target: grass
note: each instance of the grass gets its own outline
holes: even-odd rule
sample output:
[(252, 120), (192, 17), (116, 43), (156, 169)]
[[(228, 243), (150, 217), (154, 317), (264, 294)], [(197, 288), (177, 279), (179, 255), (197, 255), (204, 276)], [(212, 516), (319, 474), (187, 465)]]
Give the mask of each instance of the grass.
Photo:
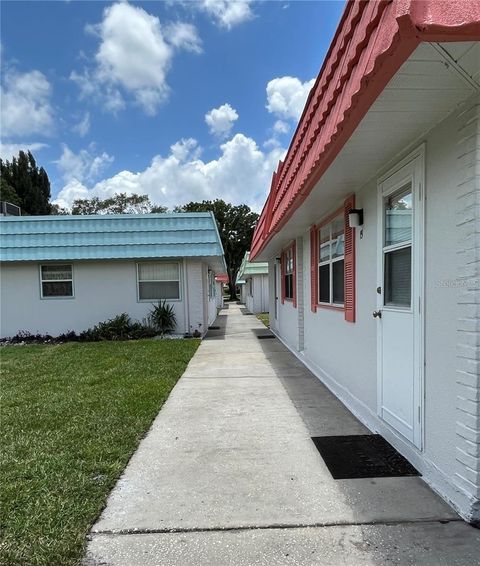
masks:
[(2, 539), (0, 549), (0, 564), (63, 565), (78, 564), (83, 552), (85, 536), (104, 505), (106, 498), (150, 424), (198, 347), (198, 340), (178, 340), (164, 341), (142, 340), (129, 342), (71, 343), (52, 346), (41, 345), (4, 347), (1, 351), (1, 433), (0, 493)]
[(269, 327), (269, 313), (261, 313), (257, 315), (257, 318), (267, 327)]

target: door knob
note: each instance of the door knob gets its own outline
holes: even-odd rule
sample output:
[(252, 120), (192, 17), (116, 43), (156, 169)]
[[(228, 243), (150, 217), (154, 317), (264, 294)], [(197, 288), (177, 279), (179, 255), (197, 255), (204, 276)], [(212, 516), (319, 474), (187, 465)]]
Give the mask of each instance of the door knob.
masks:
[(372, 313), (374, 318), (381, 318), (382, 316), (382, 314), (380, 310), (377, 310)]

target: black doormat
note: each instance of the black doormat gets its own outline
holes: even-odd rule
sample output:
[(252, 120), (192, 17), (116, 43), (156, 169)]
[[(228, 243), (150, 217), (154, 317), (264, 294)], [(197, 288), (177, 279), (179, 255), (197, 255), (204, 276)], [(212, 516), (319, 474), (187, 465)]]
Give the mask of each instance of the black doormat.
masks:
[(314, 437), (312, 439), (334, 479), (345, 479), (391, 477), (418, 476), (418, 471), (380, 435), (352, 435), (348, 436), (336, 436)]
[(209, 325), (208, 330), (220, 330), (220, 326), (210, 326)]
[(260, 335), (256, 337), (259, 339), (273, 339), (276, 337), (273, 335)]

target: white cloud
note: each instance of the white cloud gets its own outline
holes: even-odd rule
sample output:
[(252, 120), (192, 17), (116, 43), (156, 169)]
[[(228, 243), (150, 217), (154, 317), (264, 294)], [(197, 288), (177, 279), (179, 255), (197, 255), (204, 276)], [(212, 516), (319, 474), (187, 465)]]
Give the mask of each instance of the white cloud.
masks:
[(196, 53), (202, 53), (202, 42), (194, 25), (183, 22), (175, 22), (167, 25), (165, 29), (165, 36), (167, 40), (173, 47)]
[(210, 15), (219, 26), (229, 29), (253, 18), (253, 13), (251, 9), (252, 0), (202, 0), (199, 2), (195, 2), (194, 5), (199, 9)]
[(105, 152), (97, 155), (94, 154), (95, 148), (95, 144), (90, 144), (88, 148), (80, 150), (76, 155), (66, 144), (63, 144), (63, 151), (61, 157), (55, 162), (63, 176), (64, 181), (68, 183), (74, 181), (79, 182), (96, 180), (105, 168), (113, 162), (114, 158)]
[(273, 79), (268, 83), (266, 88), (267, 96), (267, 110), (280, 118), (298, 120), (302, 112), (308, 95), (315, 82), (315, 78), (303, 83), (296, 77), (285, 76)]
[(193, 161), (197, 160), (200, 157), (202, 150), (197, 141), (193, 138), (189, 138), (187, 139), (182, 139), (174, 144), (170, 147), (172, 156), (176, 158), (180, 162), (184, 162), (188, 160)]
[(87, 25), (87, 32), (93, 34), (101, 40), (95, 58), (95, 65), (93, 69), (86, 68), (82, 73), (73, 71), (69, 77), (79, 86), (82, 98), (94, 97), (104, 105), (105, 109), (114, 113), (126, 107), (125, 95), (130, 95), (144, 110), (148, 115), (154, 115), (158, 107), (169, 95), (167, 77), (175, 50), (180, 49), (201, 53), (201, 42), (194, 25), (179, 22), (162, 27), (159, 18), (148, 13), (141, 8), (122, 1), (106, 8), (103, 13), (103, 20), (97, 25)]
[(54, 115), (50, 100), (52, 91), (51, 86), (44, 74), (36, 70), (21, 74), (13, 71), (5, 75), (5, 87), (1, 89), (1, 123), (3, 136), (9, 136), (16, 137), (35, 134), (49, 135), (53, 129), (54, 121)]
[(237, 112), (230, 104), (226, 103), (219, 107), (211, 110), (205, 115), (205, 121), (209, 127), (210, 133), (217, 136), (222, 137), (228, 136), (235, 122), (239, 117)]
[(288, 133), (290, 129), (290, 125), (286, 122), (281, 120), (277, 120), (274, 125), (273, 128), (275, 134), (284, 134)]
[(16, 157), (21, 150), (26, 151), (30, 151), (34, 153), (44, 148), (48, 147), (48, 144), (35, 142), (33, 143), (14, 144), (10, 143), (0, 143), (0, 158), (11, 161), (13, 157)]
[(89, 112), (85, 112), (84, 116), (80, 121), (80, 122), (73, 127), (74, 132), (78, 133), (81, 137), (83, 137), (89, 132), (90, 128), (90, 114)]
[(286, 151), (277, 147), (268, 152), (261, 151), (254, 140), (240, 133), (220, 146), (221, 153), (218, 159), (205, 162), (199, 158), (200, 150), (196, 141), (192, 139), (182, 140), (171, 146), (171, 150), (167, 156), (156, 155), (145, 170), (137, 173), (122, 171), (114, 176), (99, 182), (90, 188), (78, 182), (69, 182), (59, 193), (55, 201), (60, 206), (69, 207), (75, 198), (90, 198), (94, 196), (105, 198), (119, 192), (148, 194), (152, 201), (170, 208), (190, 201), (219, 198), (236, 204), (245, 203), (258, 210), (262, 207), (270, 186), (271, 174)]

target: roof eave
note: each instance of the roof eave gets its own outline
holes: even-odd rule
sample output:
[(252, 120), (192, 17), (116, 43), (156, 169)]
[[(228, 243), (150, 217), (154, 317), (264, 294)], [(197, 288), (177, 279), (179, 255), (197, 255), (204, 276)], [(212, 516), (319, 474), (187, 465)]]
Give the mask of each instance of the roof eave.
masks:
[[(378, 51), (371, 65), (366, 68), (358, 89), (352, 93), (350, 105), (338, 119), (330, 136), (323, 147), (317, 149), (317, 141), (312, 141), (308, 149), (302, 149), (318, 108), (314, 108), (316, 91), (323, 79), (343, 30), (356, 3), (351, 0), (347, 6), (316, 82), (310, 94), (286, 156), (276, 184), (272, 184), (271, 190), (254, 233), (250, 256), (251, 260), (258, 259), (268, 243), (282, 228), (301, 205), (352, 135), (370, 107), (394, 75), (422, 41), (468, 41), (480, 39), (480, 3), (465, 10), (465, 3), (457, 3), (452, 10), (452, 3), (441, 0), (418, 2), (410, 0), (399, 0), (395, 2), (382, 1), (383, 11), (376, 24), (378, 29), (383, 26), (369, 49)], [(356, 59), (348, 61), (349, 69), (358, 64), (362, 51), (357, 48)], [(368, 21), (364, 31), (367, 39), (369, 25)], [(339, 88), (336, 96), (343, 95), (343, 91)], [(275, 199), (279, 204), (273, 211)], [(336, 102), (329, 107), (334, 111)], [(302, 148), (301, 158), (297, 155)], [(292, 163), (297, 163), (292, 171)], [(317, 139), (321, 136), (320, 128)], [(280, 191), (284, 192), (277, 198)]]

